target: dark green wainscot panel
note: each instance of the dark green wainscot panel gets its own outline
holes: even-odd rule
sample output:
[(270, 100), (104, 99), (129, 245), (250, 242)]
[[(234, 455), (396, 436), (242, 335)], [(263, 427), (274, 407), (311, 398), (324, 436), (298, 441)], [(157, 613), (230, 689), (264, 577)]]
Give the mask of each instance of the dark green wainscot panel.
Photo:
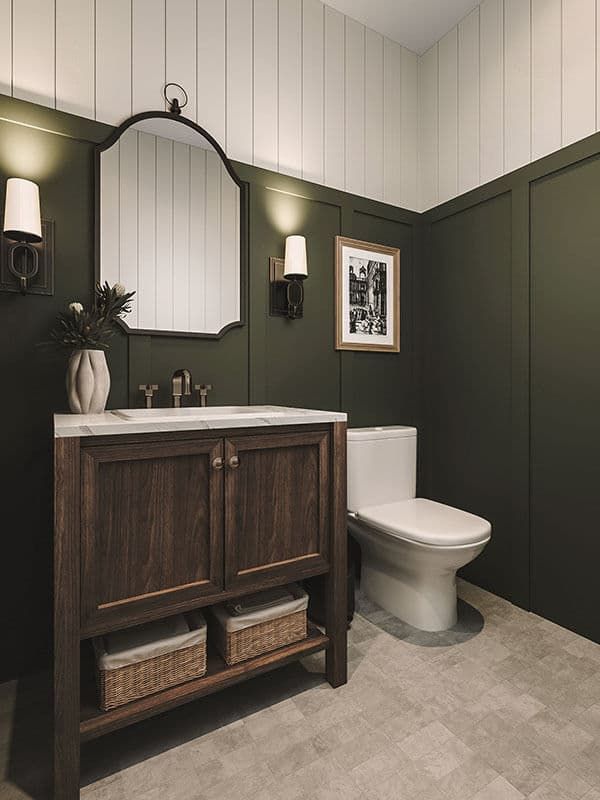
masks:
[(429, 234), (429, 253), (423, 285), (423, 314), (425, 353), (425, 410), (427, 442), (424, 451), (426, 481), (423, 489), (427, 496), (490, 519), (493, 527), (492, 540), (482, 555), (464, 571), (466, 577), (504, 596), (512, 597), (513, 585), (510, 567), (513, 550), (513, 531), (511, 520), (511, 195), (506, 193), (432, 222)]
[(599, 583), (600, 557), (600, 235), (598, 193), (600, 182), (600, 158), (595, 157), (536, 181), (531, 186), (531, 260), (532, 296), (531, 359), (531, 600), (533, 610), (600, 643)]

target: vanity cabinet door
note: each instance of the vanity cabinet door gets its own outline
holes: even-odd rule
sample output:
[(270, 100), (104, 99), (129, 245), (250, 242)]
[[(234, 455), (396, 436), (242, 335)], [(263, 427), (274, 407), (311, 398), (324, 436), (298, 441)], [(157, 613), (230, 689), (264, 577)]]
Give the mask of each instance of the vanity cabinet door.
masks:
[(222, 590), (223, 486), (223, 439), (102, 446), (90, 446), (82, 451), (82, 507), (81, 566), (83, 626), (87, 633), (109, 626), (148, 619), (185, 607), (199, 597)]
[(227, 590), (280, 583), (285, 579), (294, 580), (326, 569), (328, 556), (329, 484), (329, 436), (327, 431), (284, 433), (229, 438), (225, 440), (225, 560), (226, 586)]

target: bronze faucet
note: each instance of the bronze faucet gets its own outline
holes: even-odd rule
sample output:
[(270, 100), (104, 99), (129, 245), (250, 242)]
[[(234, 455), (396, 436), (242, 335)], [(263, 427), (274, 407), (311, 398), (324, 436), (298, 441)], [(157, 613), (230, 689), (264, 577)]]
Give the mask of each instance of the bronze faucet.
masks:
[(174, 372), (171, 380), (172, 390), (172, 404), (174, 408), (182, 408), (182, 396), (190, 396), (192, 392), (191, 388), (192, 382), (191, 372), (187, 369), (180, 369)]

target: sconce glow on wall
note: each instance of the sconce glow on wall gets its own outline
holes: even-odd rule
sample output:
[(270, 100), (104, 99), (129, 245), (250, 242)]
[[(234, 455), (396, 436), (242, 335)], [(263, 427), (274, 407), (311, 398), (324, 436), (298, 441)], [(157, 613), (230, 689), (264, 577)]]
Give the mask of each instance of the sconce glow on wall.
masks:
[[(46, 221), (42, 223), (40, 210), (39, 187), (34, 182), (20, 178), (9, 178), (6, 183), (5, 207), (3, 233), (7, 242), (3, 242), (0, 275), (0, 289), (4, 291), (18, 291), (24, 294), (28, 291), (44, 294), (53, 294), (53, 284), (51, 248), (39, 247), (52, 225)], [(50, 232), (48, 244), (52, 245), (53, 236)]]
[(269, 259), (270, 267), (271, 298), (270, 311), (271, 316), (283, 316), (293, 320), (303, 317), (304, 288), (302, 283), (308, 276), (306, 249), (306, 241), (304, 236), (295, 235), (286, 237), (285, 259), (272, 257)]

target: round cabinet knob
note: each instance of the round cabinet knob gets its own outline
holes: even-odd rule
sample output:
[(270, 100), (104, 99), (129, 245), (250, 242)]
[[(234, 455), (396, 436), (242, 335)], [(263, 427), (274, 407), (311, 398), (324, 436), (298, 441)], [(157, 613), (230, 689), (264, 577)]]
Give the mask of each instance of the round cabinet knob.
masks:
[(224, 458), (220, 457), (216, 457), (212, 462), (212, 465), (213, 469), (218, 470), (222, 470), (224, 466)]
[(237, 469), (240, 465), (240, 461), (238, 456), (232, 456), (229, 460), (229, 467), (232, 469)]

